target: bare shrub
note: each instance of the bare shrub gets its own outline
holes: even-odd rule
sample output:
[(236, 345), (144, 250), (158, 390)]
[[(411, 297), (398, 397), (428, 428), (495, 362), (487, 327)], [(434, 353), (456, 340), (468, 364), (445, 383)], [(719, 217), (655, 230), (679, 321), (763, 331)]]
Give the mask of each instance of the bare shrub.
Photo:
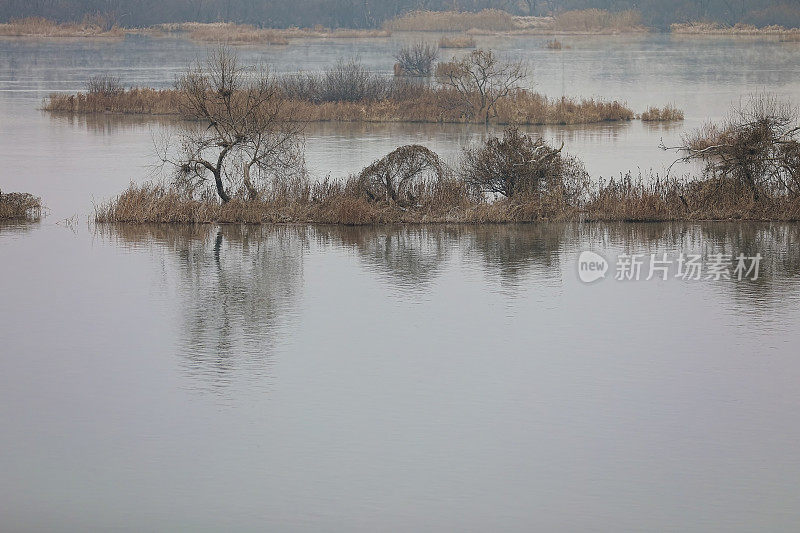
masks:
[(381, 159), (362, 170), (358, 177), (358, 182), (364, 193), (370, 201), (384, 201), (403, 206), (416, 204), (419, 195), (414, 193), (419, 187), (424, 186), (432, 177), (436, 180), (443, 179), (446, 173), (445, 167), (437, 155), (426, 147), (419, 145), (407, 145), (396, 149)]
[(688, 161), (697, 160), (705, 163), (705, 175), (709, 178), (719, 178), (736, 182), (756, 200), (763, 196), (786, 194), (796, 197), (800, 196), (800, 122), (797, 108), (771, 95), (756, 95), (746, 105), (735, 108), (725, 122), (719, 125), (711, 124), (685, 137), (683, 146), (668, 148), (662, 145), (664, 149), (677, 150), (685, 154), (677, 161)]
[(491, 136), (484, 144), (466, 149), (462, 157), (461, 174), (465, 181), (483, 192), (501, 195), (510, 198), (525, 196), (557, 195), (569, 203), (576, 203), (586, 190), (588, 183), (588, 175), (580, 161), (573, 157), (562, 154), (563, 145), (557, 149), (547, 145), (542, 138), (534, 138), (521, 132), (515, 126), (505, 130), (502, 138)]
[(125, 90), (121, 82), (119, 77), (106, 74), (101, 74), (99, 75), (91, 76), (86, 83), (87, 93), (95, 95), (114, 96), (122, 94)]
[(413, 45), (402, 47), (395, 56), (400, 72), (406, 75), (423, 77), (432, 75), (434, 63), (438, 57), (438, 47), (426, 43), (420, 42)]
[(84, 27), (94, 27), (98, 28), (100, 32), (110, 32), (119, 26), (118, 22), (118, 18), (115, 12), (98, 12), (84, 16), (83, 23)]
[(368, 68), (358, 61), (353, 59), (347, 61), (340, 59), (335, 65), (325, 71), (323, 78), (321, 101), (344, 101), (348, 102), (377, 100), (383, 97), (388, 83), (383, 79), (372, 72)]

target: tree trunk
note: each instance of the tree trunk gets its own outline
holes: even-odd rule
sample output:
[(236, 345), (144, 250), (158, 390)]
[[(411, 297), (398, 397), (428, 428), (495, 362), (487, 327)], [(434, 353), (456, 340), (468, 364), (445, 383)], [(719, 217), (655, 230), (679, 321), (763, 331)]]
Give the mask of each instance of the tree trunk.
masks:
[(248, 196), (250, 200), (257, 200), (259, 195), (257, 190), (252, 183), (250, 179), (250, 170), (251, 164), (246, 162), (243, 166), (243, 173), (244, 175), (243, 182), (248, 192)]
[(220, 198), (223, 203), (227, 203), (230, 199), (230, 197), (226, 191), (225, 191), (223, 182), (221, 176), (221, 171), (217, 170), (213, 172), (217, 191)]

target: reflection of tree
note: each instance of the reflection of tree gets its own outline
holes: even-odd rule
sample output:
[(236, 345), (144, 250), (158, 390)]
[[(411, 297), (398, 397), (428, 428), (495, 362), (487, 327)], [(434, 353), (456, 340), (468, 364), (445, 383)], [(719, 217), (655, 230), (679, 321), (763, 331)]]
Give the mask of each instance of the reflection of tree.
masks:
[(319, 239), (355, 249), (363, 261), (371, 268), (386, 276), (399, 287), (415, 290), (424, 288), (439, 274), (444, 263), (457, 242), (461, 232), (457, 229), (433, 226), (429, 227), (331, 227), (318, 228), (317, 234)]
[[(266, 372), (279, 329), (284, 325), (302, 290), (303, 260), (307, 245), (306, 229), (297, 227), (240, 226), (169, 228), (161, 226), (119, 226), (111, 230), (127, 242), (139, 244), (148, 243), (165, 252), (165, 275), (176, 280), (177, 290), (183, 313), (178, 349), (184, 358), (187, 371), (214, 386), (225, 385), (237, 373), (253, 379)], [(176, 267), (174, 274), (170, 271), (170, 258)]]
[[(591, 224), (580, 226), (578, 240), (584, 248), (600, 251), (613, 249), (632, 254), (668, 253), (670, 259), (675, 260), (681, 252), (701, 255), (706, 262), (718, 254), (735, 258), (740, 254), (751, 257), (761, 254), (759, 279), (740, 281), (734, 279), (717, 282), (705, 280), (695, 282), (703, 284), (713, 284), (721, 290), (733, 293), (734, 299), (753, 309), (771, 309), (785, 299), (786, 293), (800, 286), (800, 226), (789, 224), (763, 224), (752, 222), (712, 222), (700, 223), (675, 222), (671, 223), (613, 224)], [(736, 263), (731, 262), (731, 274)]]
[(740, 254), (750, 257), (761, 254), (759, 278), (754, 281), (740, 282), (733, 280), (726, 284), (733, 292), (737, 301), (742, 301), (754, 309), (772, 309), (778, 303), (786, 300), (786, 294), (800, 285), (800, 226), (792, 224), (762, 224), (761, 223), (709, 223), (702, 225), (702, 235), (706, 246), (704, 254), (730, 254), (735, 257)]
[(503, 283), (516, 286), (529, 274), (532, 268), (536, 267), (544, 278), (557, 278), (561, 277), (560, 266), (560, 255), (565, 237), (571, 230), (570, 225), (558, 224), (511, 224), (507, 225), (474, 226), (467, 233), (470, 237), (469, 246), (471, 254), (477, 254), (483, 263), (487, 272), (498, 276)]

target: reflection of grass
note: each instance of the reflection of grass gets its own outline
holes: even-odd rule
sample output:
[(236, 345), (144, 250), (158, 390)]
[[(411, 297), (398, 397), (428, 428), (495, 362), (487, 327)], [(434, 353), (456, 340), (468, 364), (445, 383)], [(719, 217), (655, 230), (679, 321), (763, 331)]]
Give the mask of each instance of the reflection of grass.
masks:
[(41, 199), (32, 195), (25, 193), (7, 193), (5, 194), (0, 191), (0, 220), (24, 220), (35, 221), (40, 219), (42, 214), (42, 208)]

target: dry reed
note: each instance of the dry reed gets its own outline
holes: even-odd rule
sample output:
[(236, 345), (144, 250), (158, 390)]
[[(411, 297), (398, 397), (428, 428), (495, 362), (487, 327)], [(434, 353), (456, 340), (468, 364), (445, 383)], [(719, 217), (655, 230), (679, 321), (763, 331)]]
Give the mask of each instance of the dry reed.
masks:
[(40, 198), (27, 193), (3, 193), (0, 190), (0, 220), (19, 220), (36, 221), (41, 218), (43, 209)]
[(684, 112), (681, 110), (671, 105), (668, 105), (662, 108), (651, 107), (637, 117), (644, 122), (661, 122), (680, 121), (684, 120)]
[(438, 43), (439, 48), (446, 49), (455, 49), (476, 48), (476, 40), (471, 35), (464, 35), (462, 36), (451, 36), (453, 37), (442, 36)]
[(80, 23), (72, 22), (60, 23), (40, 17), (28, 17), (19, 19), (13, 19), (6, 23), (0, 24), (0, 36), (54, 38), (67, 37), (85, 37), (122, 38), (126, 32), (120, 27), (116, 25), (109, 26), (101, 25), (91, 18), (86, 19)]
[[(297, 121), (320, 122), (334, 121), (344, 122), (483, 123), (480, 117), (466, 119), (460, 106), (454, 104), (461, 97), (448, 88), (423, 86), (413, 90), (401, 91), (386, 98), (350, 102), (344, 101), (317, 102), (292, 98), (288, 103), (293, 110)], [(497, 103), (497, 116), (490, 121), (497, 124), (543, 125), (550, 124), (577, 124), (633, 120), (636, 114), (621, 102), (590, 99), (561, 98), (553, 99), (528, 90), (518, 89), (505, 99)], [(159, 90), (144, 88), (134, 88), (118, 94), (51, 94), (42, 106), (48, 111), (73, 114), (108, 113), (150, 115), (180, 115), (181, 94), (174, 89)]]
[(514, 17), (505, 11), (494, 9), (487, 9), (479, 12), (437, 11), (413, 11), (387, 21), (383, 25), (384, 29), (395, 31), (463, 31), (474, 29), (492, 31), (509, 31), (517, 28)]
[(454, 179), (431, 185), (419, 193), (420, 203), (412, 207), (402, 207), (385, 202), (371, 202), (354, 192), (351, 182), (324, 182), (313, 185), (304, 185), (300, 193), (281, 190), (260, 200), (249, 201), (238, 197), (223, 205), (212, 198), (196, 199), (161, 185), (132, 185), (118, 197), (96, 207), (95, 222), (158, 223), (194, 224), (199, 223), (309, 223), (355, 225), (407, 223), (501, 223), (551, 221), (613, 221), (632, 222), (738, 220), (800, 222), (800, 199), (781, 195), (754, 202), (734, 181), (717, 179), (682, 181), (655, 177), (635, 179), (629, 174), (618, 179), (599, 183), (581, 201), (569, 202), (555, 193), (491, 201), (470, 194), (461, 181)]
[(613, 33), (645, 31), (640, 12), (635, 10), (629, 10), (618, 12), (611, 12), (599, 9), (580, 10), (568, 11), (556, 15), (552, 29), (559, 32), (594, 33)]
[(269, 44), (284, 45), (289, 43), (291, 39), (316, 38), (374, 38), (387, 37), (391, 35), (390, 31), (378, 29), (332, 29), (320, 26), (312, 28), (301, 28), (293, 27), (284, 29), (260, 28), (247, 24), (223, 23), (207, 23), (188, 22), (184, 23), (159, 24), (151, 29), (158, 32), (184, 34), (192, 40), (203, 42), (218, 42), (236, 45), (261, 44)]
[(752, 36), (778, 36), (781, 41), (795, 41), (800, 40), (800, 29), (794, 28), (787, 28), (782, 26), (774, 25), (759, 27), (753, 25), (740, 23), (731, 26), (718, 23), (700, 22), (689, 22), (671, 24), (670, 31), (675, 34), (698, 35)]

